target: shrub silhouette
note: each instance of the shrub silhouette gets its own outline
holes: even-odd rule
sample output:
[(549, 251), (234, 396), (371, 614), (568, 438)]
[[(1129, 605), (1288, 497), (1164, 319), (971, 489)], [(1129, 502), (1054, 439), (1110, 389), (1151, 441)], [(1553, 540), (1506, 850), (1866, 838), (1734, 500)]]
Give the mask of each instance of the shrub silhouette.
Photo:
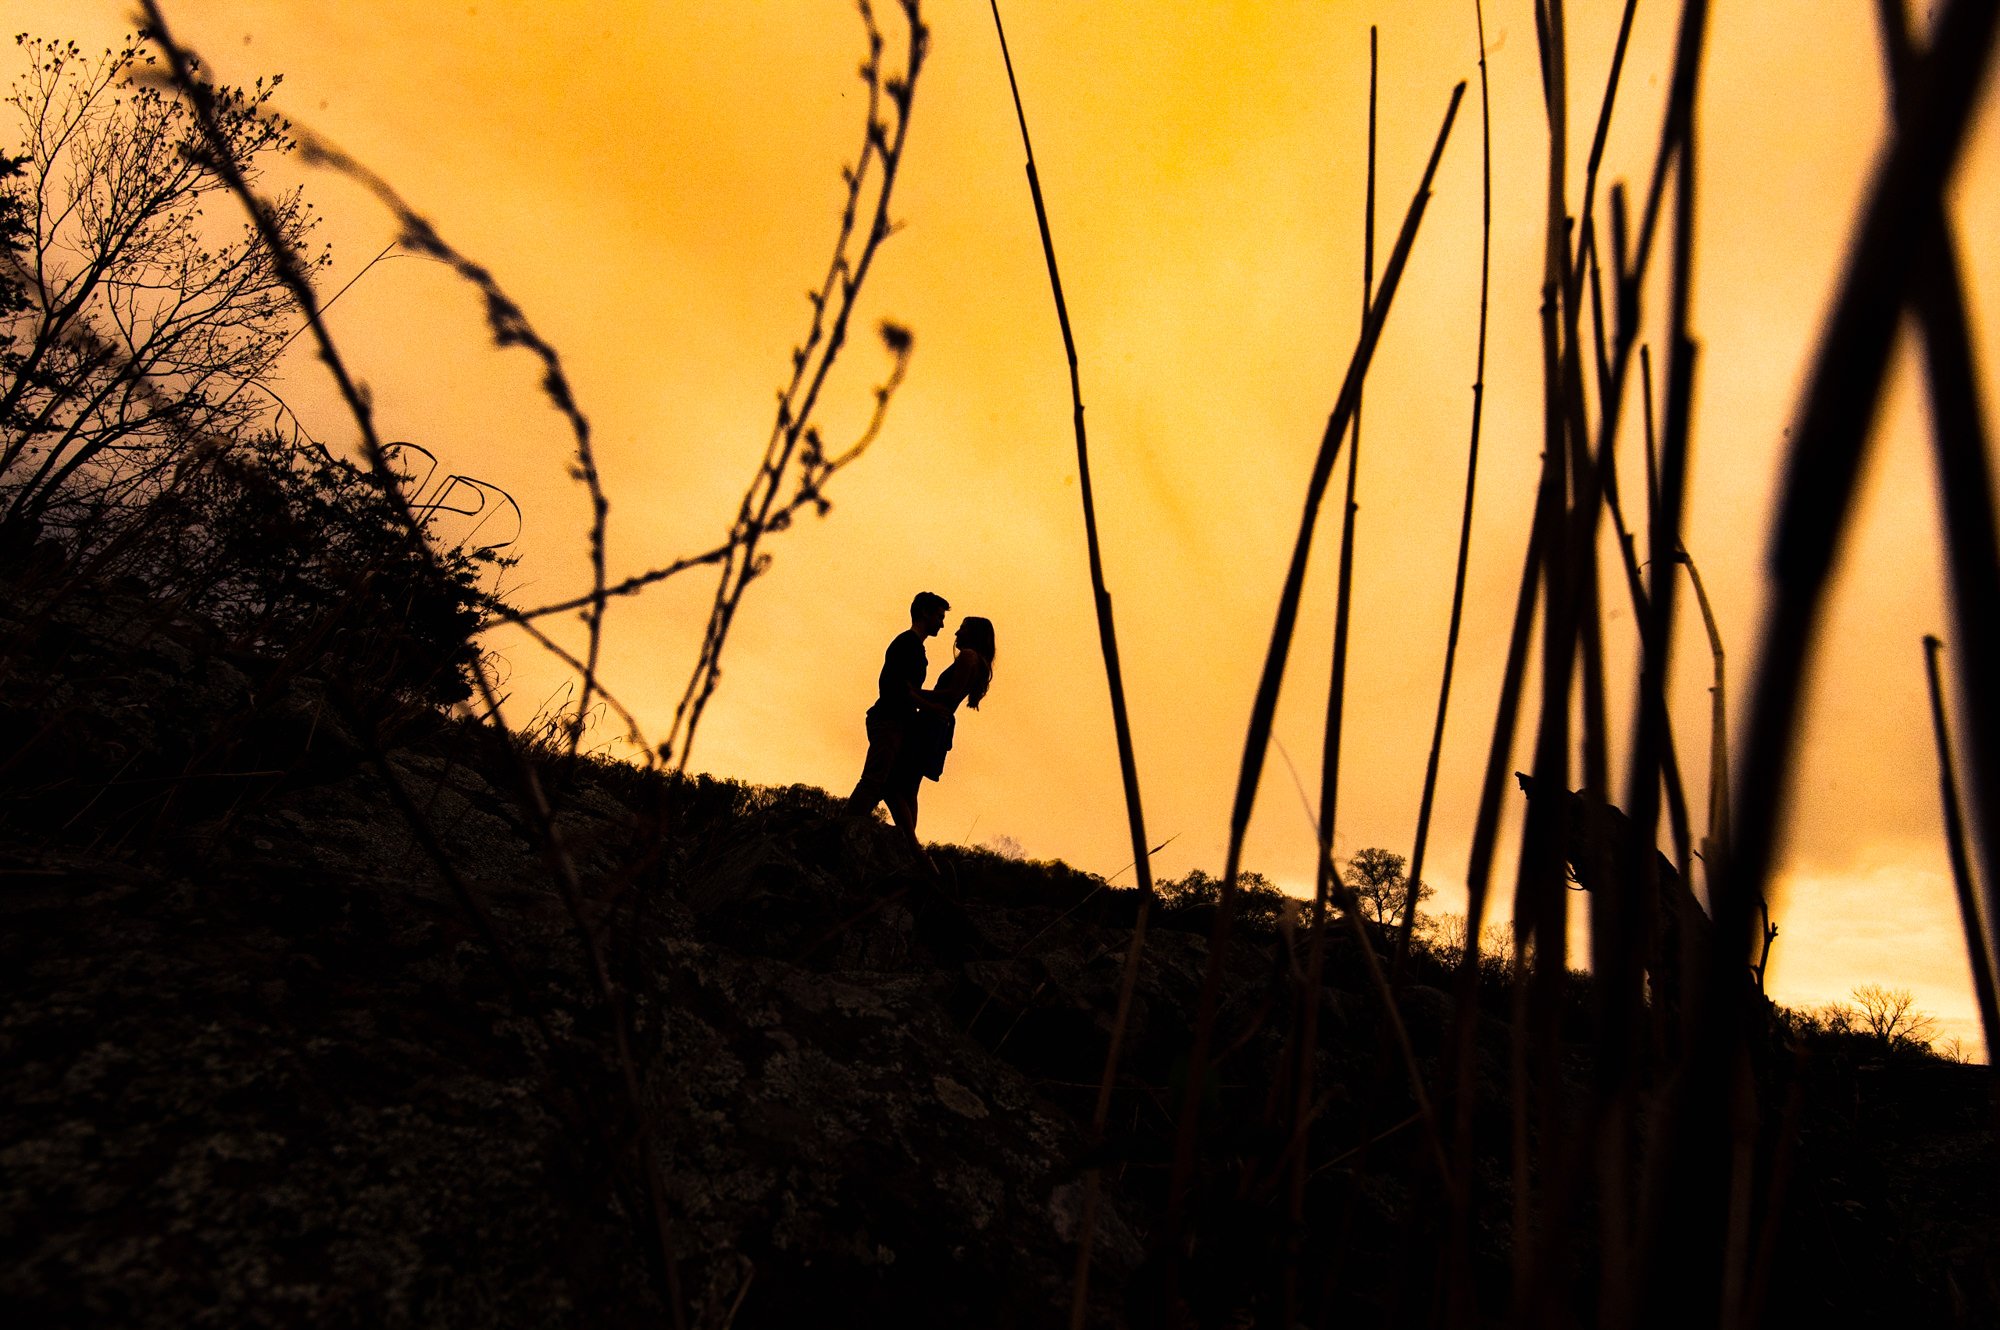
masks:
[[(238, 648), (283, 658), (433, 705), (465, 700), (478, 613), (478, 558), (462, 550), (413, 549), (383, 481), (332, 455), (299, 427), (275, 428), (288, 412), (270, 385), (274, 365), (297, 332), (297, 313), (267, 246), (249, 226), (228, 235), (202, 212), (226, 186), (188, 102), (150, 77), (156, 58), (136, 37), (92, 60), (75, 44), (24, 35), (16, 40), (28, 60), (8, 97), (25, 151), (0, 176), (0, 549), (91, 582), (130, 577), (182, 611), (211, 620)], [(278, 78), (243, 89), (207, 87), (231, 166), (247, 180), (294, 147), (288, 123), (271, 109)], [(318, 218), (297, 188), (270, 204), (281, 236), (309, 277), (326, 270), (330, 251), (311, 247)]]
[(243, 439), (158, 504), (159, 535), (146, 572), (156, 590), (179, 599), (224, 629), (243, 650), (280, 655), (305, 643), (322, 666), (425, 704), (451, 704), (471, 697), (470, 671), (478, 655), (472, 637), (481, 624), (479, 575), (482, 563), (504, 562), (490, 552), (433, 548), (427, 562), (403, 535), (398, 509), (375, 476), (351, 463), (269, 431)]
[[(224, 187), (184, 101), (145, 79), (154, 58), (134, 39), (92, 61), (73, 43), (18, 37), (28, 64), (8, 94), (25, 154), (4, 187), (18, 220), (10, 266), (21, 297), (6, 314), (10, 362), (0, 401), (0, 532), (16, 543), (47, 527), (80, 553), (116, 540), (120, 525), (179, 481), (185, 464), (216, 440), (230, 441), (271, 414), (268, 376), (295, 329), (289, 299), (266, 249), (246, 227), (229, 234), (204, 218), (204, 208)], [(210, 88), (234, 167), (251, 179), (292, 146), (286, 122), (269, 110), (276, 79), (246, 89)], [(286, 241), (320, 272), (330, 259), (325, 247), (309, 250), (318, 219), (296, 188), (271, 204)]]

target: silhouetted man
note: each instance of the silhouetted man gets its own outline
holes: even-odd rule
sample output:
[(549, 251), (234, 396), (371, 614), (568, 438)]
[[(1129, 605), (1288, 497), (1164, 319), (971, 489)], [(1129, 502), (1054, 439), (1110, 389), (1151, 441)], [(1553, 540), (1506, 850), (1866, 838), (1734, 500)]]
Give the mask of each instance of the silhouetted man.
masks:
[(863, 772), (845, 807), (850, 814), (867, 815), (885, 798), (896, 758), (918, 707), (917, 697), (927, 678), (928, 664), (923, 641), (941, 631), (949, 605), (942, 597), (927, 591), (918, 593), (910, 605), (911, 627), (892, 640), (887, 649), (878, 681), (878, 699), (865, 715), (869, 744)]

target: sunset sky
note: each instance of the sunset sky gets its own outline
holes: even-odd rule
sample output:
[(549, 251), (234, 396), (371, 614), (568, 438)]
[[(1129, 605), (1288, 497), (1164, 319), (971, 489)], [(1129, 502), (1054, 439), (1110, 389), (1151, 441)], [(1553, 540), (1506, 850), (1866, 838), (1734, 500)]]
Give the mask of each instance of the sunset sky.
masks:
[[(1358, 330), (1369, 24), (1381, 25), (1379, 252), (1398, 226), (1454, 82), (1472, 82), (1368, 388), (1344, 770), (1335, 849), (1410, 848), (1442, 655), (1471, 402), (1478, 292), (1479, 108), (1473, 6), (1308, 0), (1082, 5), (1016, 0), (1005, 9), (1081, 357), (1107, 580), (1114, 598), (1145, 805), (1161, 878), (1220, 868), (1242, 739), (1306, 477)], [(283, 72), (282, 110), (372, 166), (504, 285), (563, 356), (594, 428), (611, 505), (610, 570), (619, 577), (716, 543), (751, 475), (832, 241), (843, 164), (860, 143), (862, 25), (840, 0), (278, 4), (268, 0), (183, 0), (167, 16), (225, 82)], [(1010, 836), (1028, 854), (1111, 874), (1131, 857), (1085, 562), (1067, 377), (986, 0), (931, 0), (932, 43), (893, 212), (906, 226), (883, 250), (859, 314), (910, 326), (915, 359), (878, 444), (832, 486), (833, 512), (773, 539), (773, 568), (748, 594), (692, 765), (754, 782), (852, 786), (881, 653), (920, 588), (997, 624), (997, 676), (922, 809), (926, 837), (975, 845)], [(1716, 603), (1739, 717), (1752, 679), (1774, 474), (1886, 119), (1871, 7), (1796, 0), (1717, 4), (1703, 86), (1694, 328), (1700, 344), (1687, 541)], [(1780, 870), (1773, 995), (1806, 1006), (1869, 982), (1906, 987), (1971, 1049), (1980, 1043), (1943, 841), (1919, 638), (1949, 631), (1921, 379), (1901, 353), (1804, 718), (1803, 766)], [(1429, 868), (1440, 909), (1462, 909), (1464, 864), (1540, 453), (1539, 302), (1546, 142), (1530, 0), (1487, 5), (1495, 194), (1486, 428), (1467, 611)], [(524, 354), (491, 350), (474, 295), (435, 263), (386, 260), (337, 304), (332, 317), (386, 430), (512, 492), (527, 514), (512, 599), (530, 605), (587, 590), (584, 497), (567, 477), (571, 447)], [(697, 571), (614, 608), (603, 674), (656, 739), (664, 736), (698, 646), (714, 581)], [(1988, 403), (2000, 399), (1993, 325), (2000, 289), (2000, 96), (1991, 88), (1953, 192)], [(1283, 749), (1315, 788), (1333, 615), (1338, 504), (1327, 505), (1277, 731)], [(1604, 173), (1642, 185), (1658, 135), (1677, 7), (1643, 0)], [(1314, 833), (1283, 756), (1274, 750), (1245, 859), (1292, 890), (1310, 891)], [(1575, 201), (1619, 5), (1569, 5)], [(343, 180), (308, 174), (343, 283), (395, 236), (385, 212)], [(1689, 597), (1675, 647), (1674, 703), (1691, 791), (1706, 781), (1709, 651)], [(135, 22), (123, 0), (3, 0), (12, 27), (104, 47)], [(831, 382), (824, 421), (836, 441), (863, 421), (887, 357), (858, 337)], [(316, 363), (300, 354), (281, 391), (330, 444), (353, 446)], [(514, 636), (498, 635), (517, 718), (558, 688), (562, 672)], [(1630, 679), (1632, 627), (1618, 583), (1606, 583), (1616, 679)], [(1638, 494), (1636, 411), (1621, 455)], [(896, 4), (878, 0), (893, 54), (902, 39)], [(1628, 683), (1613, 698), (1622, 746)]]

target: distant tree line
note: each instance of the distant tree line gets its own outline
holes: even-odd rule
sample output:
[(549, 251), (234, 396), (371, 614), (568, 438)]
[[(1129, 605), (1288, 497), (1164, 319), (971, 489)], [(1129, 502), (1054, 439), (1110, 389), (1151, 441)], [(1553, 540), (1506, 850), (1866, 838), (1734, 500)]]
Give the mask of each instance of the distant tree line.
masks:
[[(1959, 1039), (1942, 1040), (1938, 1018), (1918, 1008), (1911, 990), (1868, 983), (1851, 989), (1851, 999), (1783, 1013), (1794, 1036), (1802, 1041), (1847, 1045), (1869, 1056), (1937, 1056), (1964, 1062), (1968, 1055)], [(1424, 915), (1420, 907), (1435, 894), (1429, 883), (1420, 883), (1413, 896), (1408, 887), (1405, 857), (1378, 846), (1357, 850), (1342, 869), (1342, 878), (1366, 922), (1384, 929), (1401, 926), (1404, 909), (1418, 910), (1414, 931), (1421, 944), (1448, 963), (1456, 963), (1468, 943), (1466, 916), (1459, 914)], [(1287, 895), (1264, 875), (1245, 871), (1238, 877), (1238, 916), (1269, 923), (1283, 917), (1299, 918), (1302, 903)], [(1171, 910), (1211, 905), (1219, 899), (1220, 879), (1197, 868), (1181, 878), (1158, 884), (1160, 905)], [(1499, 976), (1512, 971), (1516, 937), (1511, 925), (1504, 921), (1481, 927), (1482, 967)]]

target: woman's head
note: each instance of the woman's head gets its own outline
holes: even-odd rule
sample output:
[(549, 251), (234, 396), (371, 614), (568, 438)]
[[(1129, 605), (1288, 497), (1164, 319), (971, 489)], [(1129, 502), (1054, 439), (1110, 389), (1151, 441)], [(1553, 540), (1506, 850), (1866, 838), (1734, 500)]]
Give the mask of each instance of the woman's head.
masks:
[(968, 704), (976, 709), (986, 693), (991, 680), (993, 662), (996, 654), (994, 629), (990, 619), (978, 616), (967, 616), (962, 621), (955, 635), (956, 645), (961, 649), (976, 652), (985, 663), (984, 676), (968, 695)]

